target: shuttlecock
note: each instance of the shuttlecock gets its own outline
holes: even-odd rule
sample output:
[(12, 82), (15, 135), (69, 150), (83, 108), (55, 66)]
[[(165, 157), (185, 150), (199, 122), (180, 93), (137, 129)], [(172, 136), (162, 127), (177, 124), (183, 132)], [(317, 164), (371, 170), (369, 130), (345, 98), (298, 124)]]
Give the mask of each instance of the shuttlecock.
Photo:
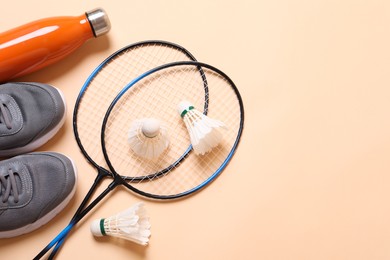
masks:
[(98, 219), (93, 221), (90, 228), (93, 235), (96, 236), (110, 236), (122, 238), (136, 243), (142, 245), (147, 245), (151, 234), (150, 228), (151, 226), (149, 220), (144, 204), (140, 202), (136, 204), (130, 208), (114, 216), (107, 218)]
[(199, 155), (203, 155), (208, 152), (215, 147), (220, 143), (222, 139), (222, 134), (218, 129), (225, 128), (225, 124), (223, 122), (216, 120), (210, 118), (194, 108), (194, 107), (190, 102), (186, 101), (181, 101), (178, 107), (178, 111), (183, 119), (187, 129), (189, 133), (190, 139), (195, 153)]
[(144, 118), (135, 121), (132, 125), (129, 131), (128, 138), (128, 142), (132, 150), (139, 156), (148, 159), (153, 159), (158, 157), (166, 150), (169, 145), (169, 141), (167, 132), (166, 128), (161, 126), (161, 122), (159, 120), (152, 118)]

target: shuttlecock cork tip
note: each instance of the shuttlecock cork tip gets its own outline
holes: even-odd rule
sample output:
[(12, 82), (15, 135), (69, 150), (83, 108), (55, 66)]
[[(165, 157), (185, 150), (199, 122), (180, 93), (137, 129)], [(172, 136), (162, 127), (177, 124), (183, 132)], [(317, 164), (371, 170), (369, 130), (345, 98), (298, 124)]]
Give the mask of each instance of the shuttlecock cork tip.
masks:
[(152, 138), (157, 136), (160, 132), (161, 125), (159, 120), (153, 118), (149, 118), (143, 123), (142, 128), (142, 133), (147, 137)]
[(189, 110), (190, 110), (194, 108), (193, 104), (188, 101), (184, 101), (186, 100), (182, 101), (181, 101), (178, 106), (178, 111), (182, 118)]
[(104, 225), (104, 219), (97, 219), (92, 222), (90, 227), (91, 233), (95, 236), (100, 237), (105, 235), (104, 228), (103, 223)]

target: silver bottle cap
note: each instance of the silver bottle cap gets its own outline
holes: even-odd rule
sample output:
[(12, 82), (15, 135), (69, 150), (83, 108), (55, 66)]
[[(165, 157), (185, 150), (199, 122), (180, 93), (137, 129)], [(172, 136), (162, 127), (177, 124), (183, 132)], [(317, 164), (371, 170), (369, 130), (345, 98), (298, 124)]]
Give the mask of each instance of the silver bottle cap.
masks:
[(94, 37), (98, 37), (107, 33), (111, 28), (111, 24), (109, 19), (106, 13), (103, 9), (99, 8), (97, 8), (90, 11), (86, 12), (86, 15), (90, 23), (94, 33)]

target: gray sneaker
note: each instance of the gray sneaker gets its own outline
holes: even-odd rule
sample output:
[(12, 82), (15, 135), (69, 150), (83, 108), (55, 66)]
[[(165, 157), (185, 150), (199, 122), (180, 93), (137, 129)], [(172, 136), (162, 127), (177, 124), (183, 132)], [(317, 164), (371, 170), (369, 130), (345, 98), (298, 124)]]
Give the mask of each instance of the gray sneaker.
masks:
[(33, 231), (46, 223), (61, 211), (66, 206), (73, 196), (75, 192), (77, 178), (75, 166), (69, 158), (61, 154), (50, 152), (38, 152), (17, 156), (0, 162), (0, 238), (6, 238), (13, 237)]
[(45, 143), (56, 134), (63, 124), (66, 116), (65, 112), (66, 108), (64, 97), (59, 90), (49, 85), (37, 83), (8, 83), (0, 85), (0, 157), (11, 156), (32, 151)]

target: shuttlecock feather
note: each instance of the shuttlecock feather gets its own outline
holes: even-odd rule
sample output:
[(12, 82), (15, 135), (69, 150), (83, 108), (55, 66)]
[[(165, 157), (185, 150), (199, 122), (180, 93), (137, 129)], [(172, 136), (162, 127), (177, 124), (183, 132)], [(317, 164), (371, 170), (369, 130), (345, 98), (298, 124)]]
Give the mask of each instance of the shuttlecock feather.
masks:
[(132, 125), (129, 131), (128, 138), (128, 142), (132, 150), (139, 156), (148, 159), (153, 159), (158, 157), (166, 150), (169, 145), (169, 141), (167, 131), (165, 127), (162, 127), (161, 123), (159, 120), (152, 118), (144, 118), (135, 121)]
[(226, 128), (224, 123), (220, 121), (212, 119), (195, 109), (191, 103), (187, 101), (181, 101), (178, 107), (178, 111), (183, 119), (184, 122), (189, 133), (190, 139), (195, 153), (199, 155), (203, 155), (210, 151), (220, 143), (222, 139), (222, 134), (219, 130), (222, 128)]
[(151, 234), (150, 227), (151, 227), (147, 213), (146, 209), (143, 203), (138, 203), (130, 208), (111, 217), (94, 220), (91, 224), (91, 231), (94, 236), (110, 236), (122, 238), (136, 243), (142, 245), (147, 245)]

